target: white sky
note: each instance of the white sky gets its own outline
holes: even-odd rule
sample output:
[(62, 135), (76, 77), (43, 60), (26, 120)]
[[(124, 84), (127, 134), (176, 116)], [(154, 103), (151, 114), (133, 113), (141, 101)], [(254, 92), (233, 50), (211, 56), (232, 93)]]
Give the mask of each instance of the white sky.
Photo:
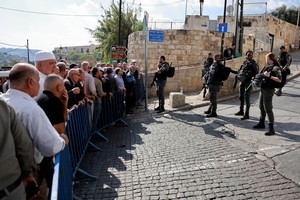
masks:
[[(61, 16), (34, 14), (30, 13), (13, 11), (0, 8), (0, 25), (1, 29), (0, 38), (0, 47), (12, 47), (1, 43), (25, 46), (28, 38), (30, 49), (37, 49), (51, 51), (54, 47), (67, 46), (87, 45), (91, 43), (96, 43), (86, 28), (94, 29), (98, 25), (97, 21), (101, 17), (89, 17)], [(100, 5), (101, 3), (105, 9), (109, 8), (112, 0), (53, 0), (49, 1), (33, 0), (0, 0), (0, 7), (36, 12), (75, 15), (102, 15), (104, 12)], [(128, 5), (137, 7), (140, 2), (142, 6), (141, 18), (145, 9), (149, 14), (149, 22), (167, 21), (184, 22), (185, 12), (188, 15), (195, 15), (199, 14), (199, 0), (124, 0)], [(265, 4), (246, 4), (250, 2), (267, 2), (268, 11), (277, 7), (283, 4), (299, 6), (299, 0), (244, 0), (245, 4), (244, 11), (245, 14), (259, 14), (264, 13), (266, 8)], [(203, 15), (209, 15), (211, 19), (215, 19), (219, 16), (223, 15), (224, 0), (204, 0), (204, 4)], [(231, 5), (234, 0), (228, 0), (226, 5)], [(118, 4), (118, 0), (114, 2)]]

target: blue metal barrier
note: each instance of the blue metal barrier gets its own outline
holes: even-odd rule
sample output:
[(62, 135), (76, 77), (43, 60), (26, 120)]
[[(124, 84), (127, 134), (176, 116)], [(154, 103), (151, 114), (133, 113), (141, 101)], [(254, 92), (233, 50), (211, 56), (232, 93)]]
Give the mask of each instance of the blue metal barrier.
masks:
[(73, 173), (71, 169), (70, 155), (68, 146), (63, 151), (55, 156), (54, 174), (53, 178), (53, 182), (51, 196), (51, 200), (58, 200), (56, 199), (63, 200), (68, 200), (73, 199)]
[(102, 111), (101, 111), (98, 123), (99, 130), (91, 133), (89, 117), (89, 109), (87, 104), (82, 105), (78, 105), (78, 107), (71, 110), (68, 115), (68, 119), (66, 124), (65, 133), (69, 138), (69, 145), (61, 152), (55, 156), (55, 164), (51, 197), (51, 200), (57, 200), (55, 199), (64, 200), (74, 199), (73, 191), (72, 182), (75, 176), (77, 171), (82, 173), (94, 179), (98, 178), (88, 173), (79, 167), (89, 143), (98, 150), (97, 146), (90, 141), (91, 136), (96, 134), (108, 141), (108, 139), (99, 132), (106, 127), (113, 123), (119, 123), (123, 125), (127, 125), (127, 123), (123, 120), (125, 108), (124, 103), (124, 94), (118, 92), (113, 95), (113, 98), (106, 97), (102, 98)]

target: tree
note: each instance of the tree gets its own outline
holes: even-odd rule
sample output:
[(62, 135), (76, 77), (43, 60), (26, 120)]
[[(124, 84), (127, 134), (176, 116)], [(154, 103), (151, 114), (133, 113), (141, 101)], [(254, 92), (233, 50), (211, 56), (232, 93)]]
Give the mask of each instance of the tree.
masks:
[(289, 8), (286, 7), (286, 5), (283, 5), (270, 12), (271, 15), (287, 22), (291, 23), (295, 25), (297, 25), (298, 11), (297, 7), (293, 6), (292, 6)]
[[(102, 15), (102, 19), (97, 20), (99, 24), (95, 30), (89, 29), (90, 32), (96, 40), (100, 43), (99, 47), (103, 53), (101, 58), (105, 61), (108, 61), (110, 57), (109, 55), (111, 46), (118, 44), (118, 33), (119, 7), (112, 2), (110, 9), (106, 10), (102, 7), (104, 11), (104, 15)], [(128, 36), (133, 32), (142, 30), (142, 22), (137, 19), (138, 14), (140, 9), (133, 8), (133, 6), (127, 6), (125, 9), (123, 4), (123, 8), (121, 14), (121, 26), (120, 30), (121, 34), (121, 43), (123, 43), (118, 45), (128, 46)]]

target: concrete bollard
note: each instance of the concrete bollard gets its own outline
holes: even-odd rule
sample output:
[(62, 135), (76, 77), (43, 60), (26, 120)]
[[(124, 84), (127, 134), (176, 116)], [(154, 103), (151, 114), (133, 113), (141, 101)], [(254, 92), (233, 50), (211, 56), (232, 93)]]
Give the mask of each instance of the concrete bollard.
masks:
[(185, 95), (183, 93), (179, 92), (171, 92), (169, 95), (169, 103), (171, 108), (175, 108), (180, 107), (185, 105)]

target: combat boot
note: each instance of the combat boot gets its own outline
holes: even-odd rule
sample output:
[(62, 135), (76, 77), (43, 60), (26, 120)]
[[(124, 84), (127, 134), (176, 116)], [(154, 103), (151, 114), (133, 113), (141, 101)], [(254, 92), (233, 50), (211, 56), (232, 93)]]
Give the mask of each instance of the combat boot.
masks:
[(242, 120), (250, 119), (249, 118), (249, 109), (246, 109), (245, 113), (241, 119)]
[(209, 106), (208, 110), (204, 111), (204, 114), (210, 114), (212, 109), (212, 108), (213, 107)]
[(215, 112), (213, 112), (205, 116), (208, 118), (213, 117), (217, 117), (217, 113)]
[(265, 123), (264, 122), (265, 120), (261, 118), (260, 117), (259, 123), (252, 127), (255, 129), (261, 129), (265, 128)]
[(241, 110), (236, 113), (234, 114), (237, 116), (243, 116), (244, 114), (243, 110)]
[(267, 136), (275, 135), (275, 132), (274, 127), (272, 123), (269, 123), (269, 131), (264, 134)]

